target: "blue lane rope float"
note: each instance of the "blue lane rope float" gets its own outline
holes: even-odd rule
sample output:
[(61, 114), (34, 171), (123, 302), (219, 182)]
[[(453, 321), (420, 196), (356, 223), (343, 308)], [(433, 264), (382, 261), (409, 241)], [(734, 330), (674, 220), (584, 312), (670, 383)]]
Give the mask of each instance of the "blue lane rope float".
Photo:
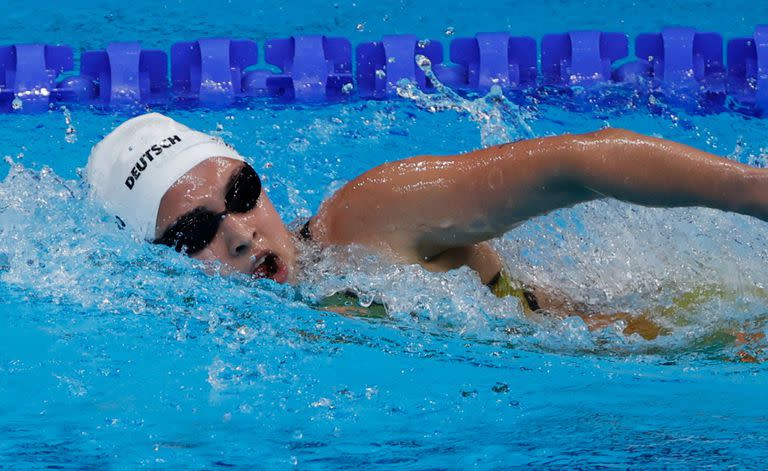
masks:
[(711, 94), (725, 94), (725, 68), (723, 62), (723, 39), (718, 33), (700, 33), (691, 28), (668, 28), (657, 34), (641, 34), (636, 39), (635, 46), (636, 56), (641, 60), (624, 65), (617, 70), (617, 81), (631, 82), (641, 77), (650, 78), (671, 88)]
[(755, 104), (759, 109), (768, 110), (768, 25), (757, 26), (752, 38), (739, 38), (729, 41), (727, 49), (728, 67), (728, 91), (737, 101)]
[(208, 38), (172, 44), (170, 52), (142, 49), (140, 42), (113, 42), (103, 50), (82, 52), (79, 73), (75, 73), (72, 48), (64, 45), (24, 44), (0, 46), (0, 112), (41, 112), (55, 105), (75, 103), (116, 107), (140, 104), (172, 105), (176, 103), (211, 106), (232, 104), (241, 98), (263, 97), (300, 102), (325, 102), (356, 96), (365, 99), (386, 99), (396, 96), (398, 83), (406, 79), (428, 94), (435, 88), (416, 60), (420, 55), (429, 60), (436, 79), (459, 91), (483, 93), (498, 85), (504, 90), (525, 90), (540, 86), (566, 88), (587, 88), (610, 82), (635, 86), (649, 84), (664, 93), (695, 102), (701, 96), (718, 97), (722, 103), (727, 95), (738, 105), (768, 112), (768, 25), (756, 26), (752, 37), (729, 39), (724, 62), (722, 35), (679, 27), (636, 36), (634, 44), (635, 59), (629, 57), (629, 36), (619, 32), (581, 31), (544, 35), (539, 52), (534, 38), (503, 33), (479, 33), (472, 37), (453, 39), (448, 47), (450, 63), (444, 59), (444, 46), (439, 40), (419, 40), (415, 35), (388, 35), (379, 41), (359, 43), (354, 51), (347, 38), (306, 35), (266, 40), (263, 46), (263, 63), (259, 63), (257, 42), (248, 39)]
[(143, 50), (138, 42), (109, 43), (105, 51), (88, 51), (81, 54), (80, 82), (87, 84), (88, 98), (117, 105), (138, 102), (150, 103), (161, 101), (167, 89), (167, 56), (164, 51), (152, 50)]
[(35, 44), (25, 44), (12, 46), (0, 46), (0, 105), (5, 104), (9, 105), (16, 99), (23, 101), (29, 111), (38, 111), (47, 110), (49, 104), (52, 100), (65, 101), (70, 98), (55, 80), (62, 72), (73, 69), (73, 55), (70, 47)]
[(353, 86), (352, 71), (352, 48), (348, 39), (319, 36), (296, 36), (292, 38), (267, 40), (265, 44), (265, 61), (279, 68), (282, 72), (265, 76), (266, 96), (280, 96), (285, 98), (306, 101), (337, 99), (350, 92)]
[(541, 63), (542, 73), (545, 83), (563, 86), (570, 86), (574, 85), (587, 86), (613, 80), (612, 73), (612, 66), (615, 62), (628, 56), (628, 37), (621, 33), (614, 33), (594, 31), (576, 31), (563, 34), (551, 34), (543, 36), (541, 46)]
[(181, 42), (173, 44), (171, 48), (171, 84), (176, 96), (182, 99), (212, 104), (226, 104), (239, 97), (246, 95), (243, 82), (245, 69), (257, 63), (257, 45), (254, 41), (246, 40), (214, 39), (202, 39), (192, 42)]

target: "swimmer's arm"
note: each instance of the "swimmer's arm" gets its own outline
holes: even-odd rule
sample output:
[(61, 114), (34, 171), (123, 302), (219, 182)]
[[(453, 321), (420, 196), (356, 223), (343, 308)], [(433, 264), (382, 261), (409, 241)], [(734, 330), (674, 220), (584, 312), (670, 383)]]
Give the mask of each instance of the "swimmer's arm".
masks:
[(404, 261), (430, 262), (452, 249), (462, 249), (498, 236), (526, 220), (562, 206), (589, 199), (586, 191), (577, 197), (556, 187), (566, 170), (564, 158), (555, 155), (557, 138), (543, 138), (501, 145), (460, 155), (442, 156), (420, 156), (387, 163), (371, 169), (348, 183), (322, 204), (311, 224), (312, 237), (322, 243), (339, 245), (358, 244), (376, 248)]
[(768, 170), (745, 165), (686, 145), (619, 129), (606, 129), (586, 135), (578, 150), (567, 157), (571, 183), (590, 192), (595, 196), (606, 196), (632, 203), (656, 207), (681, 207), (700, 206), (740, 213), (768, 221)]
[(384, 164), (365, 173), (345, 186), (323, 205), (313, 223), (313, 232), (327, 243), (338, 244), (356, 243), (382, 248), (402, 257), (428, 260), (454, 248), (464, 247), (499, 236), (525, 220), (561, 208), (607, 196), (638, 204), (653, 206), (707, 206), (768, 219), (768, 175), (765, 170), (749, 167), (687, 146), (618, 129), (607, 129), (588, 134), (556, 136), (515, 142), (454, 156), (423, 156)]

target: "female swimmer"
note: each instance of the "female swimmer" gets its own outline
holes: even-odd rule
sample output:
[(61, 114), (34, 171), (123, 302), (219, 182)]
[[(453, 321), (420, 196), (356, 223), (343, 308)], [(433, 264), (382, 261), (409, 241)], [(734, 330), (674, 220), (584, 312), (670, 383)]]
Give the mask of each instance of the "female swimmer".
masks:
[(487, 242), (529, 219), (557, 209), (605, 197), (653, 207), (702, 206), (740, 213), (768, 221), (768, 170), (747, 166), (688, 146), (619, 129), (605, 129), (586, 134), (536, 138), (451, 156), (421, 156), (379, 165), (354, 179), (325, 201), (297, 235), (287, 230), (261, 185), (258, 175), (231, 146), (155, 112), (125, 121), (92, 149), (86, 172), (93, 194), (130, 229), (137, 231), (148, 240), (167, 245), (196, 259), (219, 261), (225, 271), (242, 272), (284, 283), (294, 283), (297, 272), (296, 238), (310, 239), (321, 246), (357, 244), (387, 257), (395, 263), (418, 264), (430, 271), (444, 271), (463, 266), (471, 267), (497, 295), (517, 295), (528, 314), (582, 315), (594, 327), (619, 318), (630, 321), (625, 333), (638, 332), (647, 337), (658, 335), (658, 329), (641, 315), (618, 313), (600, 316), (557, 295), (513, 281), (505, 273), (501, 258)]

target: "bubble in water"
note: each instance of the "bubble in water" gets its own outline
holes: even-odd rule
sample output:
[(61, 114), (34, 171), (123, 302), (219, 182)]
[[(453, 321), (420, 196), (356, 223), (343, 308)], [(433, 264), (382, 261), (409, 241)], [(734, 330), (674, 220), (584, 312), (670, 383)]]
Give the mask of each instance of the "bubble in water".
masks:
[(365, 31), (365, 23), (361, 22), (356, 25), (356, 29), (358, 32), (362, 32)]
[(456, 29), (452, 26), (448, 26), (445, 31), (444, 34), (447, 36), (451, 36), (454, 34), (455, 30)]
[(23, 108), (23, 103), (17, 95), (13, 100), (12, 103), (12, 109), (15, 110), (19, 110)]
[(376, 77), (380, 79), (385, 79), (386, 77), (386, 73), (385, 71), (381, 69), (377, 69), (375, 72)]
[(354, 87), (352, 83), (347, 83), (341, 87), (341, 92), (345, 94), (349, 94), (352, 93)]

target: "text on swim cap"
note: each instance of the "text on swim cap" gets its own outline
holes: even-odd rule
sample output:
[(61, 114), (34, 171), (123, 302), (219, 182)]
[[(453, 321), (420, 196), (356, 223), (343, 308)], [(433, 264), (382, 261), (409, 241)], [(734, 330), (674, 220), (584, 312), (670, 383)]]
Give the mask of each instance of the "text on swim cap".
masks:
[(129, 190), (132, 190), (136, 182), (140, 177), (142, 172), (147, 168), (148, 164), (154, 160), (154, 158), (162, 154), (163, 149), (169, 148), (175, 144), (181, 142), (181, 138), (177, 135), (176, 135), (163, 139), (160, 143), (152, 145), (149, 149), (146, 150), (130, 170), (130, 175), (126, 178), (125, 183)]

